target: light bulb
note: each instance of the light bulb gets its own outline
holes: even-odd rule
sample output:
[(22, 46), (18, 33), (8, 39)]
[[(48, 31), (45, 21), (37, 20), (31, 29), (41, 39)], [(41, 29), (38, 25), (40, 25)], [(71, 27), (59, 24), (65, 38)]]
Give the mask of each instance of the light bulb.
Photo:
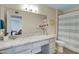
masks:
[(34, 5), (23, 5), (22, 8), (24, 11), (33, 12), (34, 13), (38, 13), (38, 7)]

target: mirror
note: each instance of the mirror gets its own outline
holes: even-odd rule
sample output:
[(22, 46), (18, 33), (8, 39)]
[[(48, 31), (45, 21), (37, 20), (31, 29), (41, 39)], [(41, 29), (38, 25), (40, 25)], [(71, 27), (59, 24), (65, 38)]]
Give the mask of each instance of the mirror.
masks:
[(11, 29), (10, 29), (12, 37), (14, 35), (18, 35), (22, 34), (22, 30), (21, 23), (22, 17), (21, 16), (17, 16), (11, 15), (10, 18), (11, 26), (10, 24), (11, 28), (10, 26)]

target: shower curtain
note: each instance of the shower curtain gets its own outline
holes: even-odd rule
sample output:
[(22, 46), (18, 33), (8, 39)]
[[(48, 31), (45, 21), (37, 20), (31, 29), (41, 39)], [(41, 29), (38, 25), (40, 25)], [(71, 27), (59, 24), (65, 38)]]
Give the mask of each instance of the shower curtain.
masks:
[(79, 11), (75, 11), (77, 12), (74, 12), (66, 14), (59, 16), (58, 25), (58, 40), (60, 40), (64, 42), (64, 44), (65, 42), (64, 47), (71, 49), (71, 50), (76, 52), (79, 53)]

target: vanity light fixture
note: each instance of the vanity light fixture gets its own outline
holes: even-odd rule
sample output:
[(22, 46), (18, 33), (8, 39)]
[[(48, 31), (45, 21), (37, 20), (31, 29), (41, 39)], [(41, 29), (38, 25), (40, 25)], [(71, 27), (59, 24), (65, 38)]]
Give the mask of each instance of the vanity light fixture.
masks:
[(33, 12), (34, 13), (38, 13), (38, 7), (35, 5), (27, 4), (29, 5), (23, 5), (22, 8), (24, 11)]

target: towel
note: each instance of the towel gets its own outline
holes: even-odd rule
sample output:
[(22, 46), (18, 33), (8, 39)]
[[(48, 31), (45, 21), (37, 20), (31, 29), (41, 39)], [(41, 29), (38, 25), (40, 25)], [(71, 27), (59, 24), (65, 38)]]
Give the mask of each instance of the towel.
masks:
[(0, 29), (4, 29), (4, 21), (0, 19)]

